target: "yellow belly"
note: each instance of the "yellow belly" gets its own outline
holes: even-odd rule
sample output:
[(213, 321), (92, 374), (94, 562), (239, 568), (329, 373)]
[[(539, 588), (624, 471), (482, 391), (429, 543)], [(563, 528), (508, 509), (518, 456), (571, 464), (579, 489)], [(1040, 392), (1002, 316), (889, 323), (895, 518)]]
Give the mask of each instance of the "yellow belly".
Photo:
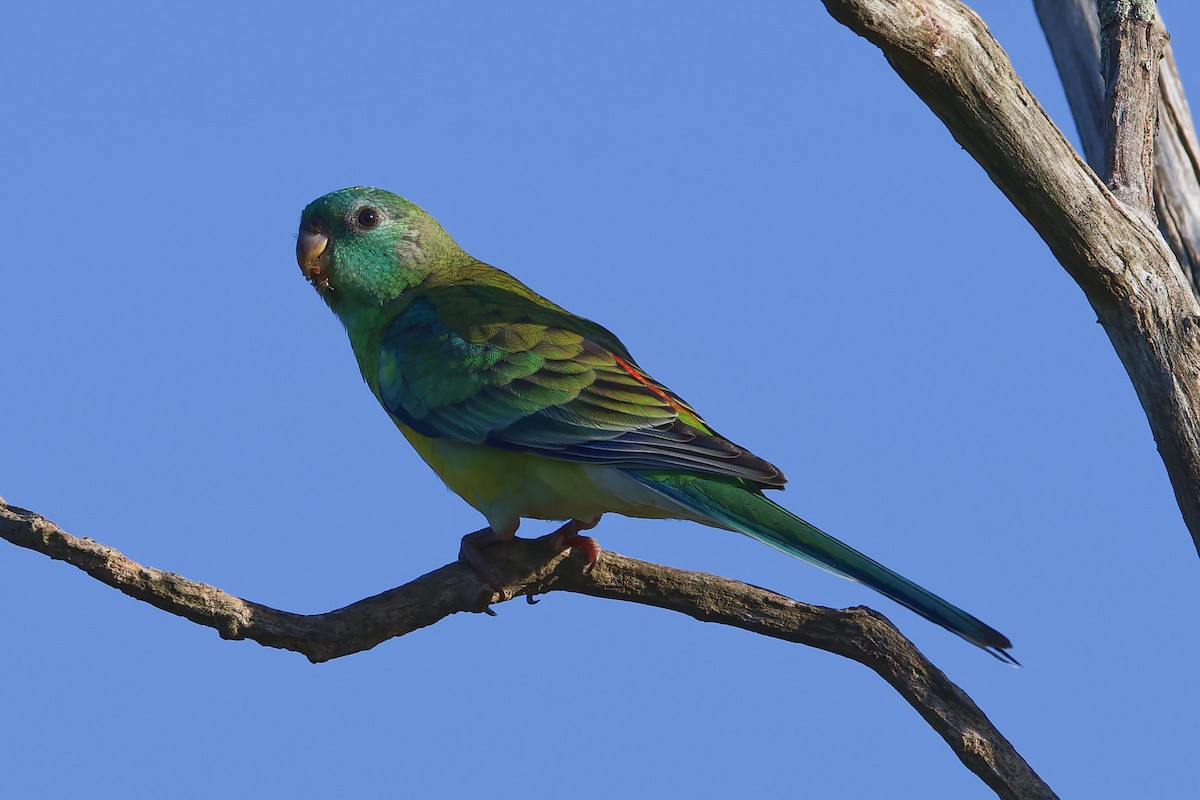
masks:
[(397, 421), (397, 426), (420, 455), (449, 488), (484, 515), (492, 529), (505, 537), (516, 532), (520, 517), (553, 520), (576, 519), (590, 521), (605, 513), (619, 513), (627, 516), (657, 518), (696, 518), (688, 510), (612, 467), (559, 460), (462, 442), (425, 437)]

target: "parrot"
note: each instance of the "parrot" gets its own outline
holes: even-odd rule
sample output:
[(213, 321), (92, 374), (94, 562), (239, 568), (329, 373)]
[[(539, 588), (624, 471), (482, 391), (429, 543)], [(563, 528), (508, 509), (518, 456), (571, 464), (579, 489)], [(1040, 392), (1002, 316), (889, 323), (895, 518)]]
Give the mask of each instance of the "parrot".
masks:
[(478, 566), (481, 546), (513, 539), (522, 519), (565, 521), (553, 535), (561, 547), (581, 550), (589, 568), (601, 554), (598, 543), (580, 532), (592, 529), (606, 512), (638, 518), (681, 519), (740, 533), (844, 578), (862, 583), (1015, 667), (1010, 640), (994, 628), (799, 518), (766, 496), (765, 491), (783, 489), (786, 479), (779, 468), (716, 432), (685, 400), (645, 371), (613, 332), (542, 297), (510, 274), (468, 255), (430, 214), (404, 198), (374, 187), (350, 187), (326, 194), (303, 208), (296, 245), (297, 260), (304, 276), (344, 326), (363, 379), (401, 433), (443, 483), (485, 517), (488, 527), (464, 537), (459, 557)]

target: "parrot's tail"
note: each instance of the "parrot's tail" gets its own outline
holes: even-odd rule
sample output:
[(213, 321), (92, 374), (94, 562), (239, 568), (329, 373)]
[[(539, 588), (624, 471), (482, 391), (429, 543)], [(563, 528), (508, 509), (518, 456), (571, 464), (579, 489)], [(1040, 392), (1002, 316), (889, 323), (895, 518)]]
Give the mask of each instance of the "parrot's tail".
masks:
[(998, 659), (1016, 667), (1020, 663), (1007, 652), (1012, 646), (1008, 638), (985, 623), (823, 532), (773, 502), (754, 489), (747, 489), (718, 480), (634, 471), (633, 476), (649, 487), (663, 493), (682, 505), (712, 519), (716, 524), (742, 533), (835, 574), (864, 584), (985, 650)]

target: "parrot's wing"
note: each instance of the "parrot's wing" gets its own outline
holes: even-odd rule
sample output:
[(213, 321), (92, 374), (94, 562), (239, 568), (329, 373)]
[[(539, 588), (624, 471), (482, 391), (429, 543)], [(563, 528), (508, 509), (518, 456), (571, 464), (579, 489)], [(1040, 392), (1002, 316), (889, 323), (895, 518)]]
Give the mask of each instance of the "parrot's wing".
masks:
[(379, 397), (389, 412), (419, 434), (517, 450), (559, 459), (617, 466), (632, 469), (683, 472), (744, 479), (760, 487), (781, 487), (786, 479), (777, 468), (717, 434), (680, 398), (644, 373), (613, 334), (599, 325), (500, 288), (476, 284), (461, 284), (424, 290), (394, 318), (382, 334), (379, 358)]

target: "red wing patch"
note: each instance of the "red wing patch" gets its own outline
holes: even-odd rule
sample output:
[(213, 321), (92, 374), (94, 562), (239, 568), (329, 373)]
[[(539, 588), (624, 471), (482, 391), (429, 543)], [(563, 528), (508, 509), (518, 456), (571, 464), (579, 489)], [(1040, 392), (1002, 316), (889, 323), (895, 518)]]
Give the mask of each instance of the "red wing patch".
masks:
[(678, 413), (692, 413), (676, 399), (661, 388), (652, 383), (649, 377), (617, 355), (611, 354), (614, 361), (628, 374), (652, 392)]

